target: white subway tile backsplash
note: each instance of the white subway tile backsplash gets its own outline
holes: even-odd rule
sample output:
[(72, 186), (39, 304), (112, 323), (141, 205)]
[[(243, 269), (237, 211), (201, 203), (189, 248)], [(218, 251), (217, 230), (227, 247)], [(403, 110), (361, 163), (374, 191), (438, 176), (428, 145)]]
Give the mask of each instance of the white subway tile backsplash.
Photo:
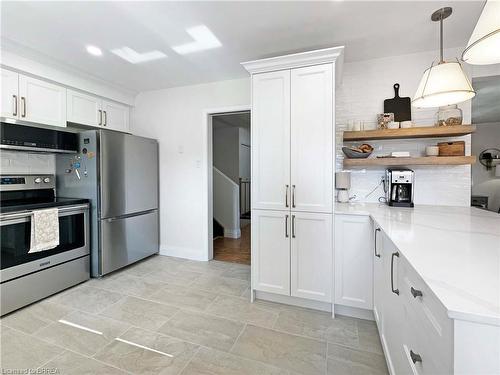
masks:
[(0, 174), (55, 174), (55, 155), (51, 154), (33, 153), (1, 150), (0, 153), (1, 167)]
[[(342, 132), (348, 129), (349, 122), (355, 120), (365, 122), (365, 129), (376, 129), (376, 115), (383, 112), (383, 100), (394, 96), (393, 84), (397, 82), (401, 85), (400, 96), (413, 96), (423, 72), (435, 57), (435, 52), (420, 53), (344, 64), (344, 69), (342, 83), (336, 93), (336, 170), (343, 170), (342, 161), (344, 157), (341, 148), (343, 144)], [(471, 166), (412, 166), (416, 177), (415, 194), (415, 203), (462, 206), (470, 206)], [(424, 156), (426, 146), (445, 141), (462, 140), (466, 141), (466, 154), (470, 155), (471, 136), (464, 137), (403, 140), (366, 141), (375, 148), (374, 155), (388, 154), (393, 151), (409, 151), (412, 156)], [(386, 168), (373, 168), (364, 170), (352, 170), (350, 195), (356, 195), (356, 200), (374, 202), (385, 194), (381, 185), (369, 197), (365, 196), (378, 186)], [(412, 108), (412, 121), (419, 126), (432, 126), (436, 119), (437, 108), (425, 109)], [(471, 109), (470, 101), (459, 105), (463, 111), (464, 123), (471, 123)], [(460, 50), (450, 49), (445, 51), (446, 55), (453, 56), (459, 54)], [(354, 142), (346, 144), (358, 144), (362, 142)]]

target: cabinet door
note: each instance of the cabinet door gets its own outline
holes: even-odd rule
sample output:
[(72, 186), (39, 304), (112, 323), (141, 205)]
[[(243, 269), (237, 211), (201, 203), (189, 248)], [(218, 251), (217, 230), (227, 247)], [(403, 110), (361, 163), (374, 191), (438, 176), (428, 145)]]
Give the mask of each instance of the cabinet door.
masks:
[(325, 64), (291, 70), (291, 166), (292, 210), (297, 211), (322, 212), (329, 213), (333, 212), (333, 171), (334, 143), (333, 120), (333, 64)]
[(252, 285), (253, 289), (263, 291), (286, 295), (290, 295), (290, 217), (289, 213), (277, 211), (253, 210), (252, 215), (251, 240), (252, 244)]
[(44, 81), (23, 75), (19, 75), (20, 114), (20, 118), (28, 121), (55, 126), (66, 127), (66, 88)]
[(383, 266), (382, 296), (383, 302), (383, 332), (385, 343), (384, 351), (388, 365), (391, 369), (391, 374), (400, 374), (405, 367), (404, 363), (405, 359), (403, 348), (404, 325), (407, 324), (402, 299), (394, 290), (399, 289), (398, 280), (399, 265), (401, 261), (399, 257), (394, 254), (399, 254), (397, 249), (390, 239), (382, 232), (383, 237), (382, 244), (381, 255)]
[(377, 324), (382, 343), (384, 346), (384, 319), (383, 310), (384, 302), (383, 298), (384, 294), (384, 274), (382, 252), (381, 253), (383, 237), (381, 231), (381, 230), (378, 226), (374, 225), (373, 236), (373, 249), (372, 253), (373, 263), (373, 308), (375, 320)]
[(371, 221), (368, 216), (341, 215), (335, 215), (335, 270), (334, 274), (335, 278), (335, 303), (358, 308), (373, 309), (373, 235)]
[(252, 209), (284, 210), (289, 209), (290, 199), (290, 70), (256, 74), (252, 78), (252, 183)]
[(110, 129), (125, 132), (129, 132), (129, 118), (130, 114), (129, 107), (124, 105), (109, 101), (104, 100), (102, 101), (103, 119), (103, 126)]
[(19, 95), (18, 91), (19, 81), (19, 74), (15, 72), (5, 69), (1, 69), (1, 116), (11, 118), (19, 118)]
[(70, 122), (98, 127), (102, 125), (103, 118), (102, 109), (101, 111), (102, 100), (98, 97), (71, 90), (67, 90), (67, 121)]
[(305, 298), (325, 302), (332, 302), (332, 293), (333, 253), (333, 226), (331, 214), (306, 213), (300, 212), (292, 212), (291, 229), (291, 295), (297, 297)]

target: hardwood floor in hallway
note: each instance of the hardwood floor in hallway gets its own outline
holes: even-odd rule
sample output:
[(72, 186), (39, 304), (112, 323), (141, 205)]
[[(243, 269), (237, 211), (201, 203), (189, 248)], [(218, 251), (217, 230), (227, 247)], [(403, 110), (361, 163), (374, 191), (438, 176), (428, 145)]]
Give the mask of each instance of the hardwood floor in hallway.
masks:
[(214, 241), (214, 259), (217, 260), (250, 265), (251, 261), (250, 247), (251, 239), (251, 223), (241, 229), (241, 237), (238, 239), (234, 239), (222, 237), (216, 238)]

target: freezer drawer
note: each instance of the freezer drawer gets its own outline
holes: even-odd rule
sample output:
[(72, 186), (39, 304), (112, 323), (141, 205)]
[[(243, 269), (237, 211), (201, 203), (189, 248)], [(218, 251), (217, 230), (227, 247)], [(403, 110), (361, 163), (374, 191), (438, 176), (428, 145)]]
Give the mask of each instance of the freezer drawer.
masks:
[(100, 220), (101, 238), (101, 249), (100, 254), (101, 260), (99, 274), (104, 275), (139, 260), (158, 252), (159, 250), (159, 233), (158, 210), (152, 210), (147, 212), (143, 213), (114, 218)]

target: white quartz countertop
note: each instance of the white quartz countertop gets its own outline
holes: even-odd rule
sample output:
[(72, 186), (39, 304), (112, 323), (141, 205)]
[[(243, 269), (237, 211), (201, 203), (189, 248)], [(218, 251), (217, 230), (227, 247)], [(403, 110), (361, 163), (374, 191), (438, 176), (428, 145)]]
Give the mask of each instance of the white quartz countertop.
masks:
[(447, 310), (450, 318), (478, 322), (500, 326), (500, 215), (492, 212), (470, 207), (427, 206), (423, 205), (412, 208), (397, 208), (375, 203), (336, 203), (335, 214), (369, 215), (378, 224), (422, 278)]

